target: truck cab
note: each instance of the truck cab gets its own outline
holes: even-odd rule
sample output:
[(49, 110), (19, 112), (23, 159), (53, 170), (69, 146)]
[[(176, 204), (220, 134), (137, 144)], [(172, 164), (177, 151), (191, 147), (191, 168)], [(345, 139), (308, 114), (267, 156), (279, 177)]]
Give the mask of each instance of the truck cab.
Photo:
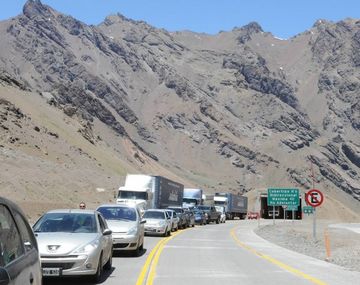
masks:
[(150, 206), (148, 202), (152, 200), (152, 197), (153, 193), (149, 190), (151, 189), (141, 191), (128, 189), (125, 187), (120, 187), (118, 193), (116, 201), (117, 204), (119, 204), (136, 205), (140, 210), (142, 214)]

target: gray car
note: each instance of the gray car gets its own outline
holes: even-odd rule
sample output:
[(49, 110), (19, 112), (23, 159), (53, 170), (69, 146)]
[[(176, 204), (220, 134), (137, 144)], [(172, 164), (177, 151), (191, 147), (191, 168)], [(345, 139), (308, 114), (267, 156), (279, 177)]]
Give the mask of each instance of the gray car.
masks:
[(135, 206), (118, 204), (113, 204), (109, 205), (104, 205), (100, 206), (97, 210), (101, 213), (106, 220), (109, 227), (112, 231), (113, 245), (114, 250), (121, 250), (132, 251), (135, 256), (138, 256), (142, 253), (144, 244), (144, 226), (145, 220), (142, 220), (139, 209)]
[(42, 277), (38, 246), (35, 237), (27, 220), (19, 207), (7, 199), (0, 197), (0, 285), (42, 285)]
[(179, 217), (178, 217), (176, 212), (173, 210), (169, 209), (165, 209), (168, 214), (170, 217), (172, 228), (171, 226), (172, 231), (177, 231), (179, 228)]
[(112, 232), (108, 227), (106, 222), (99, 212), (92, 210), (66, 209), (64, 210), (56, 210), (50, 211), (45, 214), (37, 221), (33, 227), (39, 247), (43, 276), (76, 276), (91, 275), (94, 282), (100, 282), (104, 267), (109, 271), (112, 267)]
[(157, 235), (159, 234), (163, 236), (170, 236), (172, 227), (170, 216), (166, 213), (166, 210), (160, 209), (150, 209), (145, 211), (143, 217), (146, 221), (145, 228), (145, 233), (148, 234), (153, 234)]

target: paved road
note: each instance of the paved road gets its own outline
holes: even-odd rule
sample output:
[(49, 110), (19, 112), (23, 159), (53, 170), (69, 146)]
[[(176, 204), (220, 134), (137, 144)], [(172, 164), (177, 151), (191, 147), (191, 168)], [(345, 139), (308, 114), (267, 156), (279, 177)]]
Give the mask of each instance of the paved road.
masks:
[[(221, 225), (212, 224), (185, 230), (175, 234), (170, 238), (146, 237), (145, 244), (146, 250), (141, 257), (135, 258), (128, 255), (118, 255), (113, 260), (113, 271), (106, 276), (101, 284), (112, 285), (118, 284), (127, 285), (161, 285), (170, 284), (174, 285), (187, 284), (207, 285), (246, 284), (252, 285), (257, 284), (277, 285), (282, 284), (334, 284), (338, 285), (353, 284), (354, 280), (360, 280), (360, 273), (349, 271), (337, 266), (278, 247), (264, 240), (253, 233), (252, 229), (257, 226), (257, 221), (232, 221)], [(44, 285), (60, 284), (73, 285), (85, 285), (91, 284), (80, 279), (67, 279), (66, 283), (62, 280), (47, 280)]]
[(339, 224), (334, 224), (328, 226), (331, 228), (335, 228), (344, 229), (360, 234), (360, 223), (343, 223)]

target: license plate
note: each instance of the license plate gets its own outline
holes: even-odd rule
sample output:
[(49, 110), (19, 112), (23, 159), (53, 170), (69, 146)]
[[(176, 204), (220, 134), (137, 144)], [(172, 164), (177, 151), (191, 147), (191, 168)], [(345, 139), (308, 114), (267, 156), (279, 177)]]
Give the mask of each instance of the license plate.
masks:
[(61, 269), (59, 268), (43, 268), (42, 270), (43, 276), (60, 276), (61, 274)]

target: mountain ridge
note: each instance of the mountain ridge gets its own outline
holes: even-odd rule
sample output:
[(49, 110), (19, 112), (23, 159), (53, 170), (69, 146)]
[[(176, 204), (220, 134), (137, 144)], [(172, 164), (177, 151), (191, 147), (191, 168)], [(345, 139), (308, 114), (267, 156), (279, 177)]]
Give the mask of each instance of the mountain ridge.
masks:
[[(268, 186), (294, 185), (305, 191), (312, 187), (310, 168), (311, 163), (317, 176), (316, 182), (330, 198), (329, 209), (339, 201), (353, 212), (359, 214), (360, 186), (357, 181), (360, 175), (359, 134), (360, 121), (358, 55), (357, 48), (360, 31), (359, 20), (349, 19), (336, 23), (319, 21), (311, 29), (288, 40), (281, 40), (262, 30), (261, 26), (254, 22), (231, 31), (210, 35), (187, 32), (170, 32), (152, 27), (141, 21), (134, 21), (118, 14), (109, 16), (99, 25), (91, 26), (58, 12), (36, 0), (25, 3), (23, 14), (1, 23), (0, 28), (3, 38), (0, 51), (1, 69), (0, 81), (5, 88), (19, 88), (47, 103), (49, 113), (54, 107), (79, 126), (75, 137), (95, 153), (94, 158), (102, 159), (96, 148), (107, 153), (116, 161), (129, 171), (167, 175), (186, 184), (202, 187), (210, 192), (230, 191), (250, 194)], [(114, 176), (118, 180), (122, 180), (126, 171), (120, 173), (113, 169), (101, 170), (97, 169), (102, 177)], [(1, 141), (4, 148), (13, 147), (17, 142), (10, 143), (7, 134)], [(24, 185), (20, 183), (14, 189), (21, 189)], [(81, 185), (74, 176), (74, 185)], [(5, 125), (9, 134), (13, 130)]]

